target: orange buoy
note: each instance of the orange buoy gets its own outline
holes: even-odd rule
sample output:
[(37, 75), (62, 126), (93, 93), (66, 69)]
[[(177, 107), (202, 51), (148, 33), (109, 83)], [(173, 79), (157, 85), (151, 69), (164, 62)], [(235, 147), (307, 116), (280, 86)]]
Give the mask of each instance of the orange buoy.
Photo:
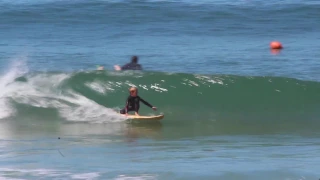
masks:
[(282, 49), (283, 48), (281, 43), (277, 41), (272, 41), (270, 44), (270, 48), (273, 49)]

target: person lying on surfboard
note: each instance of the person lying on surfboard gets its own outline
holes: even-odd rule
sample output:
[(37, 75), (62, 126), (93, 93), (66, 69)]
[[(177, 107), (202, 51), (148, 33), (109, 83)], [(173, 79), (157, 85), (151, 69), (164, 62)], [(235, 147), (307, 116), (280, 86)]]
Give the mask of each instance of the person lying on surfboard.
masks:
[(131, 87), (129, 90), (130, 94), (128, 98), (127, 99), (125, 108), (124, 108), (120, 110), (120, 114), (123, 114), (128, 115), (128, 112), (133, 111), (135, 111), (135, 115), (137, 116), (141, 116), (138, 114), (140, 106), (140, 101), (151, 108), (156, 111), (157, 109), (157, 108), (153, 106), (149, 103), (144, 100), (139, 96), (138, 95), (138, 89), (135, 87)]
[(114, 68), (114, 69), (118, 71), (123, 70), (142, 70), (142, 66), (139, 64), (138, 63), (138, 57), (136, 56), (132, 56), (131, 61), (131, 62), (126, 64), (121, 67), (119, 65), (115, 65)]

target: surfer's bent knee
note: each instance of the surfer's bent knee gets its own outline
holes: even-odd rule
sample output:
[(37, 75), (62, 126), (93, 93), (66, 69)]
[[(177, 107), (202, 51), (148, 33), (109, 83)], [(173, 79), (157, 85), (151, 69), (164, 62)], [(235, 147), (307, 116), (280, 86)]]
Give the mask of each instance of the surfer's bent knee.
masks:
[(125, 109), (121, 109), (119, 113), (121, 114), (125, 114)]

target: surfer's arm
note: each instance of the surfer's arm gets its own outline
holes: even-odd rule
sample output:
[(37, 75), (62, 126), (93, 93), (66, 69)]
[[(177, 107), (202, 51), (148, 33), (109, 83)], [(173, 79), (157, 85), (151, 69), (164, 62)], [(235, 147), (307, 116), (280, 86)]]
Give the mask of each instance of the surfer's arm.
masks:
[(153, 106), (151, 104), (141, 98), (140, 97), (141, 103), (142, 101), (145, 105), (150, 107), (151, 109)]

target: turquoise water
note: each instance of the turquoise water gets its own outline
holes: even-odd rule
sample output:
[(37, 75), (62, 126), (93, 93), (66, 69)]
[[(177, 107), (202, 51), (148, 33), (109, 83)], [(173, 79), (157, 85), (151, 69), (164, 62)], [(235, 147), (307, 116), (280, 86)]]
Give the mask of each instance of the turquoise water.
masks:
[[(0, 158), (0, 179), (247, 179), (274, 179), (279, 180), (320, 179), (320, 143), (319, 122), (320, 94), (320, 54), (318, 50), (320, 41), (320, 5), (318, 1), (203, 1), (91, 1), (83, 0), (68, 2), (55, 0), (39, 1), (0, 1), (0, 72)], [(153, 123), (130, 122), (113, 111), (124, 106), (127, 90), (132, 84), (139, 88), (140, 96), (158, 108), (158, 112), (154, 112), (142, 104), (141, 114), (149, 115), (163, 113), (166, 117), (159, 122)], [(113, 72), (113, 65), (127, 63), (132, 55), (139, 55), (144, 72)], [(282, 41), (284, 48), (277, 55), (270, 51), (269, 43), (274, 40)], [(105, 71), (95, 71), (96, 65), (105, 65)]]

